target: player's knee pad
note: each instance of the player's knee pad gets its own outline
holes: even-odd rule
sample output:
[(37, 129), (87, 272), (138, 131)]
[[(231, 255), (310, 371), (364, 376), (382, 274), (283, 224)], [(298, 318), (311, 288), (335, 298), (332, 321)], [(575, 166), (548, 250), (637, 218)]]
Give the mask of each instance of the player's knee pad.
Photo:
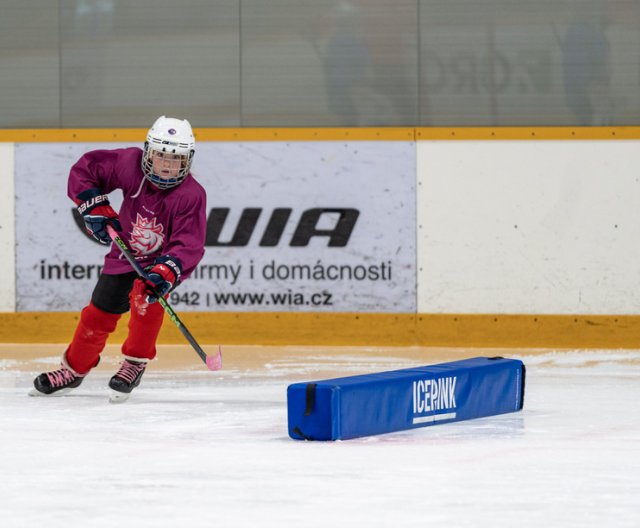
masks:
[(92, 302), (81, 311), (81, 322), (84, 327), (91, 331), (110, 333), (114, 331), (121, 316), (120, 314), (115, 314), (107, 312), (97, 307)]

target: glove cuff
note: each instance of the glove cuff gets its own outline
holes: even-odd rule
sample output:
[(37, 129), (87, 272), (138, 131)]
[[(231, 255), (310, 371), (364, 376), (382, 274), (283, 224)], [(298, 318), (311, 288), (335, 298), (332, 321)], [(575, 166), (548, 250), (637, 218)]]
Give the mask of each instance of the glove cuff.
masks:
[(154, 263), (154, 267), (158, 266), (162, 271), (161, 275), (162, 275), (164, 279), (174, 284), (180, 282), (182, 271), (182, 264), (178, 259), (169, 255), (161, 256), (155, 259)]
[(97, 207), (109, 205), (110, 203), (107, 195), (102, 193), (99, 189), (89, 189), (77, 195), (77, 209), (80, 214), (84, 216), (88, 214)]

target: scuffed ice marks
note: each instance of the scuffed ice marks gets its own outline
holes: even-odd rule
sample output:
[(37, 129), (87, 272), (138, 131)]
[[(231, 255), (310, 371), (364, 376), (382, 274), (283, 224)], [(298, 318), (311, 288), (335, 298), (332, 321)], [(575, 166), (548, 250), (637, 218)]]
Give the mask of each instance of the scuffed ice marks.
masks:
[[(353, 374), (416, 366), (415, 350), (396, 351), (395, 357), (376, 356), (376, 350), (342, 353), (312, 347), (295, 349), (302, 359), (267, 360), (266, 367), (229, 369), (214, 375), (201, 370), (148, 372), (126, 405), (109, 405), (106, 386), (112, 369), (96, 370), (71, 396), (54, 399), (30, 398), (25, 394), (37, 369), (35, 361), (16, 371), (12, 359), (0, 362), (0, 431), (4, 456), (0, 456), (3, 519), (18, 520), (12, 526), (32, 526), (46, 519), (47, 528), (67, 528), (71, 519), (90, 517), (92, 526), (121, 525), (123, 516), (136, 519), (136, 526), (190, 525), (195, 526), (281, 527), (301, 519), (313, 519), (314, 526), (338, 526), (346, 522), (376, 528), (392, 526), (425, 526), (425, 521), (477, 528), (536, 528), (545, 524), (586, 528), (605, 526), (637, 526), (640, 520), (637, 499), (640, 483), (637, 461), (640, 430), (638, 352), (600, 351), (549, 352), (521, 356), (528, 368), (525, 407), (522, 412), (342, 442), (312, 443), (287, 439), (286, 386), (292, 382), (316, 379), (323, 373)], [(60, 485), (62, 475), (69, 475), (71, 467), (75, 501), (68, 502), (69, 487)]]
[(572, 351), (554, 351), (525, 356), (517, 355), (509, 356), (522, 360), (528, 368), (551, 368), (555, 371), (562, 369), (568, 369), (577, 368), (595, 374), (599, 373), (607, 375), (614, 374), (635, 376), (640, 374), (640, 350), (601, 351), (593, 350), (574, 350)]

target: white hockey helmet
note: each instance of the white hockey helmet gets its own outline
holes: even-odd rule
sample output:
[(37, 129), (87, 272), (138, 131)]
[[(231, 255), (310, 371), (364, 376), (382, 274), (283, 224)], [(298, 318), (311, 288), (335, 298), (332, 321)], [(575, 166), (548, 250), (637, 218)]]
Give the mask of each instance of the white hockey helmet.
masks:
[[(141, 164), (142, 171), (147, 179), (160, 189), (167, 189), (177, 186), (184, 180), (190, 169), (195, 149), (195, 141), (190, 123), (185, 120), (160, 116), (148, 131)], [(152, 155), (153, 151), (174, 154), (181, 156), (181, 166), (177, 177), (169, 179), (162, 178), (153, 172), (153, 162)]]

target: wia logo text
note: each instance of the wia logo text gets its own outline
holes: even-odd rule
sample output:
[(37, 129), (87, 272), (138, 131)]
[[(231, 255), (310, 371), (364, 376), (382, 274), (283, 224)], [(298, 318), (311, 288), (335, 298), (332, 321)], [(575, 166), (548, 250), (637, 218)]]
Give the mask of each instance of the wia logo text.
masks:
[[(220, 240), (230, 212), (230, 208), (212, 208), (208, 213), (205, 246), (212, 247), (243, 247), (248, 246), (254, 234), (258, 235), (253, 240), (261, 247), (274, 247), (286, 242), (292, 247), (307, 247), (313, 237), (327, 237), (327, 247), (345, 247), (348, 243), (354, 229), (360, 213), (357, 209), (349, 208), (312, 208), (303, 211), (296, 223), (291, 238), (283, 240), (285, 229), (289, 223), (293, 212), (293, 208), (276, 208), (272, 210), (268, 220), (262, 232), (256, 232), (258, 221), (264, 212), (263, 208), (244, 208), (232, 234), (227, 240)], [(330, 215), (337, 218), (331, 228), (319, 228), (323, 215)], [(83, 219), (74, 207), (73, 212), (77, 226), (86, 234)], [(95, 241), (91, 236), (87, 235), (91, 240)]]

